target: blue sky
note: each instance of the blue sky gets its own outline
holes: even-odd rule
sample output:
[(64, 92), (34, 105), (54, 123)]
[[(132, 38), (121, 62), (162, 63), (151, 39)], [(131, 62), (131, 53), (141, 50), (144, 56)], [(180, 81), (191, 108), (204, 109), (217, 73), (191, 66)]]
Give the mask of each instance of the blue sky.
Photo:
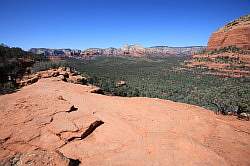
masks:
[(166, 0), (0, 0), (0, 43), (4, 43), (11, 46), (17, 46), (26, 49), (33, 47), (60, 48), (75, 48), (82, 49), (92, 47), (120, 47), (124, 44), (133, 44), (137, 43), (146, 46), (162, 45), (175, 46), (206, 45), (210, 34), (221, 26), (234, 19), (250, 13), (250, 0), (174, 0), (170, 1)]

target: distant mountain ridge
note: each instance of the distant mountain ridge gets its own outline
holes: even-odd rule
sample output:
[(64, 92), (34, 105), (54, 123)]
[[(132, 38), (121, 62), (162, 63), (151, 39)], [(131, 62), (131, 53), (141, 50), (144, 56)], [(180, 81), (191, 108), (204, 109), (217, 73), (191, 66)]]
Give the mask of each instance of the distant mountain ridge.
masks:
[(99, 56), (133, 56), (137, 57), (152, 56), (189, 56), (195, 53), (205, 50), (207, 48), (204, 46), (198, 46), (178, 47), (160, 46), (146, 47), (146, 48), (140, 45), (136, 44), (134, 45), (124, 45), (123, 47), (119, 48), (109, 47), (111, 48), (89, 48), (84, 50), (70, 49), (61, 49), (39, 48), (31, 48), (29, 51), (36, 54), (43, 54), (49, 56), (63, 56), (70, 57), (83, 58), (83, 59), (87, 58), (91, 58)]
[(58, 55), (57, 56), (61, 55), (65, 55), (68, 56), (76, 54), (80, 54), (81, 50), (73, 49), (59, 49), (43, 48), (32, 48), (28, 51), (36, 54), (42, 54), (50, 56)]
[(1, 43), (0, 46), (5, 47), (9, 47), (9, 46), (3, 43)]

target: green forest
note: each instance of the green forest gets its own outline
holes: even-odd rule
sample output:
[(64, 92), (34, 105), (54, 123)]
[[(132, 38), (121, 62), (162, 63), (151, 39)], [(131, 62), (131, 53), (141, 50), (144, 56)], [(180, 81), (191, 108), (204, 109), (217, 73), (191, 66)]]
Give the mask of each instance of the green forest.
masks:
[(30, 69), (35, 63), (40, 62), (46, 62), (49, 60), (45, 57), (46, 56), (33, 54), (25, 51), (20, 48), (15, 47), (11, 47), (0, 45), (0, 94), (15, 90), (16, 88), (16, 79), (20, 78), (29, 71), (29, 67)]
[[(88, 83), (101, 87), (106, 95), (112, 95), (128, 97), (135, 97), (139, 96), (143, 97), (158, 98), (181, 102), (198, 105), (210, 109), (215, 110), (221, 108), (227, 110), (235, 110), (239, 108), (243, 111), (250, 112), (250, 78), (224, 78), (217, 76), (203, 74), (207, 69), (195, 68), (197, 69), (186, 69), (183, 64), (190, 58), (186, 57), (147, 57), (143, 58), (127, 57), (98, 57), (93, 60), (86, 60), (72, 59), (68, 58), (63, 60), (51, 61), (42, 55), (36, 55), (26, 52), (19, 48), (12, 48), (0, 46), (0, 92), (3, 93), (6, 91), (16, 89), (15, 83), (17, 78), (21, 78), (25, 74), (33, 73), (51, 68), (56, 68), (60, 66), (70, 67), (81, 73), (84, 76), (88, 78)], [(125, 85), (117, 86), (118, 81), (124, 81)]]
[[(235, 110), (239, 106), (241, 110), (250, 111), (250, 78), (224, 78), (211, 75), (203, 74), (206, 69), (191, 69), (189, 70), (183, 69), (183, 65), (188, 58), (189, 57), (172, 57), (162, 58), (158, 57), (152, 58), (117, 57), (99, 57), (94, 60), (87, 61), (71, 59), (64, 60), (56, 63), (46, 62), (36, 63), (33, 68), (34, 71), (45, 69), (51, 66), (55, 67), (62, 66), (68, 66), (80, 72), (84, 75), (88, 77), (88, 82), (100, 87), (105, 91), (107, 95), (114, 95), (132, 97), (138, 96), (165, 99), (197, 105), (214, 110), (218, 109), (215, 103), (224, 109), (231, 110)], [(117, 82), (122, 80), (126, 82), (126, 85), (121, 86), (117, 86)]]

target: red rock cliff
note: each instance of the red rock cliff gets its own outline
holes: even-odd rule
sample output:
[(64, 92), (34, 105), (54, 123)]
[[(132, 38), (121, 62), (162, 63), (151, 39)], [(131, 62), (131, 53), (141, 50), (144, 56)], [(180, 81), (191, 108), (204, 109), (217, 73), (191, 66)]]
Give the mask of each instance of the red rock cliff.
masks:
[(231, 22), (222, 28), (217, 31), (213, 33), (209, 40), (208, 45), (208, 50), (212, 50), (221, 48), (234, 45), (234, 46), (245, 49), (249, 49), (250, 51), (250, 14), (249, 14)]

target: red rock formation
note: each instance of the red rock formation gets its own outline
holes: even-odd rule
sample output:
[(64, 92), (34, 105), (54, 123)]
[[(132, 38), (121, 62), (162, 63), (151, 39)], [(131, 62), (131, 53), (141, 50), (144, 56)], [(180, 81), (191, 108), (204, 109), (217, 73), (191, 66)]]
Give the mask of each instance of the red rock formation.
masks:
[(250, 49), (250, 15), (246, 15), (248, 16), (244, 16), (228, 24), (222, 28), (217, 31), (213, 33), (209, 40), (208, 45), (208, 50), (213, 50), (229, 46), (234, 46), (245, 49)]
[[(242, 77), (249, 77), (250, 75), (249, 66), (250, 68), (250, 15), (246, 15), (229, 23), (212, 34), (209, 40), (207, 50), (209, 50), (199, 54), (193, 55), (193, 58), (185, 66), (189, 68), (196, 67), (203, 67), (211, 70), (203, 74), (210, 74), (225, 77), (233, 77), (237, 78)], [(230, 46), (236, 46), (234, 47), (228, 47)]]
[[(103, 166), (118, 165), (132, 166), (137, 165), (217, 165), (221, 166), (236, 165), (250, 165), (249, 155), (250, 143), (250, 121), (241, 121), (231, 117), (219, 116), (201, 107), (159, 99), (141, 98), (143, 97), (131, 98), (112, 96), (107, 96), (89, 93), (93, 87), (60, 81), (53, 77), (49, 78), (41, 79), (37, 82), (29, 86), (23, 88), (18, 92), (0, 96), (0, 165), (8, 165), (57, 166), (80, 165), (99, 165)], [(78, 109), (74, 111), (69, 111), (73, 104)]]

